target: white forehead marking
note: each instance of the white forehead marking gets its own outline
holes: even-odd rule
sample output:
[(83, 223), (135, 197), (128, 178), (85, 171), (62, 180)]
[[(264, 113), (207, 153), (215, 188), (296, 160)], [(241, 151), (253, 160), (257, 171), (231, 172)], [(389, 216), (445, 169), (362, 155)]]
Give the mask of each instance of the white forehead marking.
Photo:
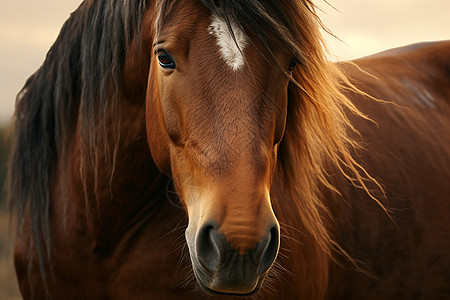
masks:
[(247, 45), (246, 36), (239, 26), (233, 21), (231, 21), (231, 26), (236, 39), (237, 46), (230, 31), (224, 19), (214, 14), (213, 14), (211, 23), (209, 27), (209, 33), (215, 35), (217, 39), (217, 43), (220, 48), (221, 55), (229, 67), (236, 71), (240, 70), (245, 64), (245, 60), (243, 56), (243, 52), (246, 45)]

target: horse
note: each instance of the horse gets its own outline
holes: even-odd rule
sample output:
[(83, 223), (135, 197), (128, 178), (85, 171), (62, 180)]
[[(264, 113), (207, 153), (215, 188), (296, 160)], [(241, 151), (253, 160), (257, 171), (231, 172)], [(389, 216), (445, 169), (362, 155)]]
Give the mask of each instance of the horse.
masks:
[(330, 62), (320, 30), (321, 24), (312, 1), (305, 0), (85, 0), (66, 22), (41, 67), (30, 77), (17, 97), (14, 128), (14, 141), (8, 173), (8, 196), (19, 221), (13, 258), (23, 299), (225, 299), (229, 298), (272, 299), (445, 299), (450, 293), (450, 42), (425, 43), (389, 51), (351, 62)]

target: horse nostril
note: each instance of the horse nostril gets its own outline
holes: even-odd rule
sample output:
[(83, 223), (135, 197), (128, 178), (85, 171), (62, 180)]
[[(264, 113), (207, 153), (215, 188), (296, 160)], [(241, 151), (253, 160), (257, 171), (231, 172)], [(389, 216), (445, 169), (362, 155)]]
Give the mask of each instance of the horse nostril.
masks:
[(271, 266), (275, 260), (278, 254), (280, 238), (279, 240), (279, 227), (275, 223), (271, 228), (266, 238), (260, 243), (259, 247), (259, 251), (262, 251), (261, 256), (260, 264), (259, 265), (258, 272), (263, 273), (267, 271)]
[(200, 230), (197, 236), (196, 243), (197, 257), (199, 262), (205, 270), (212, 272), (216, 271), (219, 265), (221, 253), (220, 248), (221, 238), (214, 226), (210, 225), (204, 225)]
[[(230, 245), (226, 241), (225, 235), (218, 232), (215, 226), (206, 223), (198, 232), (196, 240), (196, 255), (198, 262), (204, 270), (210, 273), (215, 273), (225, 264), (230, 263), (230, 259), (234, 257), (239, 257), (245, 261), (244, 257), (246, 254), (240, 255), (238, 249), (232, 249)], [(270, 228), (267, 233), (256, 246), (255, 248), (248, 253), (250, 255), (253, 266), (249, 264), (244, 267), (248, 268), (256, 268), (253, 270), (259, 274), (265, 273), (271, 266), (277, 257), (279, 246), (279, 228), (277, 224), (273, 224)]]

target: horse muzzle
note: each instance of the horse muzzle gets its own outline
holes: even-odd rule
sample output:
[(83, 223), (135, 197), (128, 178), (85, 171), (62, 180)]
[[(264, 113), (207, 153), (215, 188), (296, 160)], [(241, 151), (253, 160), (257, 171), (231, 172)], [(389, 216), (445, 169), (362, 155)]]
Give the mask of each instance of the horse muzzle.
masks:
[[(267, 273), (274, 262), (277, 256), (279, 248), (279, 226), (277, 222), (271, 222), (264, 234), (252, 249), (235, 249), (229, 241), (224, 233), (219, 232), (217, 224), (210, 222), (201, 227), (197, 232), (194, 243), (190, 243), (187, 235), (194, 272), (197, 280), (202, 289), (209, 294), (249, 295), (255, 293), (260, 288)], [(241, 232), (240, 235), (245, 237), (245, 232)]]

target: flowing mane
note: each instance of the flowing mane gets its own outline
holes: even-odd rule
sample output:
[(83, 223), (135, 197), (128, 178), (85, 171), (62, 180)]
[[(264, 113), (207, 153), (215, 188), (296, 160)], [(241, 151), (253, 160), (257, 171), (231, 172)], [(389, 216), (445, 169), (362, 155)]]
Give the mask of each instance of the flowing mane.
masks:
[(147, 0), (97, 0), (95, 1), (84, 1), (65, 23), (56, 41), (49, 51), (43, 64), (28, 80), (17, 97), (14, 127), (14, 139), (8, 177), (8, 197), (13, 208), (18, 214), (19, 228), (22, 228), (23, 217), (29, 212), (32, 232), (30, 236), (31, 247), (37, 250), (42, 274), (44, 265), (52, 258), (48, 248), (51, 238), (49, 230), (50, 214), (51, 189), (56, 169), (65, 170), (64, 156), (79, 124), (83, 143), (82, 157), (87, 168), (99, 165), (96, 153), (103, 151), (110, 151), (118, 145), (109, 145), (105, 133), (106, 126), (117, 126), (105, 120), (105, 114), (117, 107), (119, 89), (121, 85), (123, 68), (127, 51), (132, 41), (138, 34), (142, 25), (142, 19), (147, 7)]

